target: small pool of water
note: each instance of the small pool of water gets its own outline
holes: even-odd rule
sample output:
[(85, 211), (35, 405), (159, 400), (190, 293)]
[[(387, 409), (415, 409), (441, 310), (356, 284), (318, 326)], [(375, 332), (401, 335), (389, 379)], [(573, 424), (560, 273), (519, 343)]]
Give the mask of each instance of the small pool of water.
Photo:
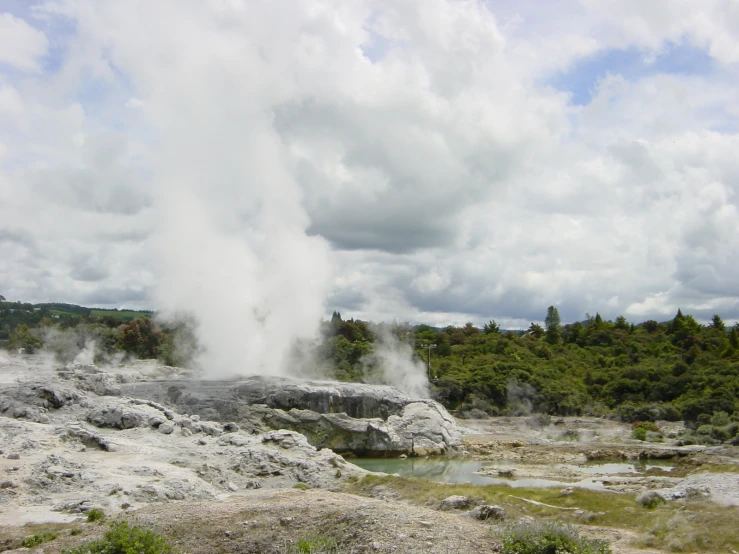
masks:
[(536, 478), (509, 479), (478, 474), (479, 469), (490, 467), (509, 467), (513, 469), (520, 464), (513, 462), (498, 461), (494, 462), (471, 461), (460, 458), (388, 458), (384, 459), (353, 459), (352, 463), (369, 471), (396, 474), (406, 477), (413, 477), (448, 483), (468, 483), (481, 486), (503, 484), (516, 488), (525, 487), (546, 488), (575, 486), (595, 490), (604, 490), (601, 478), (608, 475), (628, 473), (639, 474), (655, 466), (668, 471), (673, 467), (669, 462), (653, 461), (646, 463), (635, 462), (625, 463), (618, 462), (596, 463), (581, 466), (562, 464), (558, 464), (550, 467), (570, 469), (599, 477), (588, 477), (576, 482), (567, 482)]

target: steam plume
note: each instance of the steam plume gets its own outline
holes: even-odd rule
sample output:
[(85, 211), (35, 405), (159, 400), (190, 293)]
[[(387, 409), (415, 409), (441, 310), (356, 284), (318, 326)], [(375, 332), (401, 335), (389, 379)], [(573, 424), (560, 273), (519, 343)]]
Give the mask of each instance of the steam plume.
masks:
[(371, 376), (374, 374), (374, 380), (378, 383), (391, 385), (412, 397), (419, 398), (426, 398), (430, 396), (425, 366), (418, 361), (413, 359), (413, 352), (411, 347), (408, 343), (400, 342), (385, 326), (378, 327), (374, 349), (371, 359), (365, 360), (366, 364), (374, 365), (374, 371), (365, 369), (365, 373)]
[(232, 60), (223, 57), (218, 44), (199, 44), (207, 64), (193, 65), (186, 52), (178, 51), (149, 91), (147, 104), (156, 115), (164, 149), (155, 178), (157, 185), (156, 207), (162, 222), (153, 247), (160, 263), (154, 302), (165, 314), (187, 308), (192, 310), (197, 322), (197, 334), (204, 348), (199, 361), (208, 376), (260, 374), (287, 375), (289, 352), (297, 339), (314, 337), (323, 314), (330, 275), (329, 248), (323, 238), (307, 236), (308, 218), (302, 204), (302, 192), (289, 169), (283, 146), (272, 125), (272, 111), (279, 98), (269, 90), (269, 61), (247, 55), (236, 71)]

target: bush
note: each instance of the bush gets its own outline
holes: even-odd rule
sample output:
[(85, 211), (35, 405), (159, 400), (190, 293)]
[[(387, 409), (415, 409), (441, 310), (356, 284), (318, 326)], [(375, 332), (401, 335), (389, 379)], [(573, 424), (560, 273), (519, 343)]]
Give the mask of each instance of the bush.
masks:
[(639, 428), (634, 428), (632, 431), (632, 437), (635, 439), (642, 441), (646, 441), (647, 436), (647, 432), (645, 428), (637, 427)]
[(726, 412), (720, 411), (718, 412), (714, 412), (711, 418), (710, 423), (715, 427), (729, 426), (730, 420), (729, 416)]
[(610, 554), (611, 550), (605, 541), (597, 540), (590, 540), (580, 537), (575, 527), (556, 522), (548, 521), (538, 521), (529, 523), (519, 523), (508, 527), (503, 536), (503, 554)]
[(655, 508), (661, 504), (665, 503), (667, 501), (660, 494), (654, 491), (647, 491), (638, 496), (636, 500), (638, 504), (650, 510)]
[(648, 440), (648, 433), (653, 434), (651, 435), (654, 439), (654, 434), (660, 434), (660, 429), (654, 422), (648, 421), (637, 421), (632, 424), (632, 437), (639, 440), (644, 441)]
[(711, 436), (716, 439), (720, 441), (726, 441), (732, 438), (735, 433), (733, 433), (729, 425), (725, 426), (719, 427), (714, 426), (712, 432)]
[(70, 551), (66, 554), (170, 554), (175, 552), (172, 546), (167, 542), (165, 538), (143, 527), (130, 525), (125, 521), (111, 523), (111, 529), (99, 540), (85, 543)]
[(87, 512), (87, 522), (94, 522), (99, 521), (105, 519), (105, 513), (101, 509), (95, 508)]

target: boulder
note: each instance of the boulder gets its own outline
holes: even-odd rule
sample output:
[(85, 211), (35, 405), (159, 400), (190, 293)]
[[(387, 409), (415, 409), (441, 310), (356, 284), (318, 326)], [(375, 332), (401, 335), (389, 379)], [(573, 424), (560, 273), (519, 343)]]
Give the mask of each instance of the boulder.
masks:
[(442, 510), (465, 510), (469, 508), (472, 502), (468, 497), (459, 495), (454, 495), (442, 500), (439, 508)]
[(174, 426), (173, 424), (169, 422), (165, 422), (165, 423), (160, 424), (158, 428), (158, 431), (163, 434), (171, 434), (174, 430)]
[(432, 401), (417, 401), (407, 405), (400, 415), (392, 415), (385, 421), (380, 418), (357, 419), (344, 414), (321, 414), (308, 410), (291, 410), (287, 413), (266, 407), (255, 407), (255, 412), (260, 414), (266, 424), (271, 427), (292, 429), (306, 435), (311, 443), (318, 448), (329, 448), (338, 452), (350, 452), (366, 456), (380, 456), (392, 454), (420, 455), (442, 454), (461, 444), (462, 438), (456, 424), (444, 408)]
[(505, 510), (501, 507), (496, 505), (492, 506), (484, 505), (480, 505), (471, 510), (470, 516), (476, 519), (483, 521), (490, 519), (498, 521), (503, 521), (506, 517)]
[(45, 424), (49, 422), (48, 411), (61, 409), (66, 406), (71, 406), (80, 402), (83, 398), (76, 390), (62, 386), (50, 386), (46, 384), (31, 382), (25, 382), (4, 387), (0, 396), (0, 415)]
[(105, 428), (126, 429), (151, 426), (158, 427), (166, 421), (161, 411), (146, 404), (137, 403), (133, 400), (115, 399), (111, 397), (109, 401), (90, 410), (87, 414), (86, 420), (97, 427)]

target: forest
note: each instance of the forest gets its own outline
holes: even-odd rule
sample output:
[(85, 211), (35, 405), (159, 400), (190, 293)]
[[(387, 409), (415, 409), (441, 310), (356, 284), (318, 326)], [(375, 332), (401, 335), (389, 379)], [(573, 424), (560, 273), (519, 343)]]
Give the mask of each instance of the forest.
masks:
[[(718, 314), (705, 326), (679, 310), (670, 321), (630, 323), (622, 316), (608, 322), (598, 314), (574, 323), (562, 324), (556, 307), (549, 306), (542, 326), (533, 322), (527, 330), (501, 330), (493, 319), (480, 328), (470, 323), (460, 327), (435, 328), (427, 325), (380, 324), (344, 318), (337, 312), (321, 324), (320, 338), (301, 351), (327, 376), (344, 381), (367, 381), (377, 362), (373, 356), (379, 337), (390, 335), (413, 351), (412, 357), (428, 368), (432, 396), (464, 417), (529, 414), (606, 416), (628, 421), (684, 420), (696, 427), (736, 425), (739, 414), (739, 324), (727, 327)], [(97, 360), (102, 361), (119, 353), (139, 358), (156, 358), (168, 365), (187, 365), (198, 348), (191, 322), (160, 323), (151, 312), (100, 310), (62, 304), (28, 304), (1, 302), (0, 313), (0, 346), (32, 352), (42, 347), (54, 353), (60, 363), (70, 363), (72, 355), (90, 341), (95, 341)], [(69, 348), (71, 339), (78, 349)]]

